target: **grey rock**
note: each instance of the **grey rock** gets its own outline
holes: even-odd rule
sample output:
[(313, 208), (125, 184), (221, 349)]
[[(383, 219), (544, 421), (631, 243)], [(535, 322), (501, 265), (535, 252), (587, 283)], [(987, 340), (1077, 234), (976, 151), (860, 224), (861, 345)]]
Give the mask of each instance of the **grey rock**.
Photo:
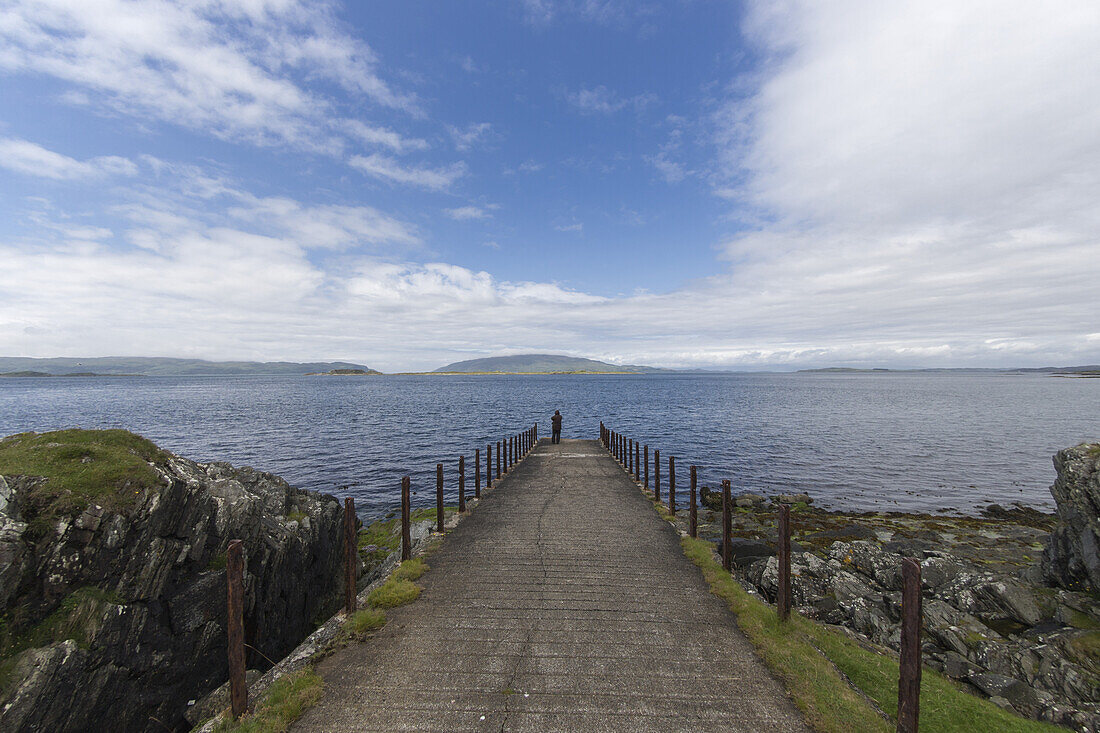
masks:
[(824, 530), (807, 535), (805, 539), (835, 539), (847, 541), (865, 539), (876, 539), (877, 535), (873, 530), (865, 526), (852, 523), (836, 529)]
[(990, 673), (979, 673), (969, 675), (969, 681), (975, 686), (991, 698), (998, 697), (1003, 699), (1015, 706), (1028, 706), (1037, 704), (1039, 700), (1029, 685), (1020, 680), (1003, 675)]
[[(731, 556), (733, 563), (739, 566), (746, 566), (760, 559), (776, 555), (776, 548), (762, 541), (739, 538), (731, 538)], [(718, 540), (717, 553), (722, 557), (723, 549), (723, 540)]]
[[(755, 493), (747, 492), (737, 495), (734, 499), (735, 506), (743, 508), (755, 508), (763, 506), (767, 501), (765, 496)], [(719, 504), (719, 509), (721, 508)]]
[(809, 504), (813, 502), (813, 500), (808, 494), (802, 493), (797, 493), (791, 494), (780, 494), (774, 497), (774, 501), (777, 503), (786, 504), (795, 504), (800, 503)]
[(1047, 539), (1040, 566), (1046, 578), (1052, 583), (1071, 590), (1100, 590), (1100, 444), (1083, 444), (1058, 452), (1053, 459), (1058, 475), (1050, 490), (1057, 504), (1058, 523)]
[(889, 590), (902, 590), (901, 563), (897, 555), (887, 551), (875, 543), (860, 541), (846, 543), (837, 541), (829, 548), (828, 555), (842, 565), (851, 568), (873, 581), (882, 588)]
[[(196, 701), (194, 705), (188, 705), (185, 715), (186, 722), (193, 727), (227, 709), (231, 705), (229, 680), (213, 691)], [(250, 690), (263, 674), (257, 669), (248, 669), (245, 675), (246, 685)]]
[[(315, 622), (339, 604), (342, 563), (342, 513), (334, 497), (295, 489), (279, 477), (248, 468), (236, 469), (224, 463), (201, 464), (173, 456), (165, 467), (158, 466), (161, 484), (144, 492), (130, 510), (114, 514), (94, 505), (73, 519), (60, 520), (43, 538), (31, 538), (11, 515), (24, 479), (7, 478), (10, 496), (0, 519), (0, 613), (18, 604), (35, 620), (46, 617), (78, 588), (93, 587), (106, 592), (108, 599), (84, 602), (75, 613), (83, 614), (86, 649), (67, 641), (23, 653), (0, 700), (0, 729), (67, 731), (95, 729), (108, 719), (115, 730), (154, 731), (182, 727), (187, 704), (221, 685), (228, 675), (225, 647), (225, 552), (230, 539), (242, 539), (245, 553), (245, 624), (250, 666), (267, 666), (266, 658), (278, 660), (313, 630)], [(310, 522), (288, 523), (285, 515), (293, 508), (309, 515)]]
[(952, 651), (947, 651), (944, 656), (944, 666), (942, 671), (948, 676), (957, 679), (967, 679), (971, 673), (975, 671), (975, 667), (964, 656)]

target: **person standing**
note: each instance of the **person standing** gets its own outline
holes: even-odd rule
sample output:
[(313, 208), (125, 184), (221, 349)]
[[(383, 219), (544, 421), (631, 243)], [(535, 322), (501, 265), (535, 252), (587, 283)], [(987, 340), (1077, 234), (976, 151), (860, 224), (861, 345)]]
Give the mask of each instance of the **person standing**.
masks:
[(562, 417), (559, 410), (555, 410), (555, 412), (551, 419), (552, 423), (552, 443), (556, 444), (560, 443), (562, 421)]

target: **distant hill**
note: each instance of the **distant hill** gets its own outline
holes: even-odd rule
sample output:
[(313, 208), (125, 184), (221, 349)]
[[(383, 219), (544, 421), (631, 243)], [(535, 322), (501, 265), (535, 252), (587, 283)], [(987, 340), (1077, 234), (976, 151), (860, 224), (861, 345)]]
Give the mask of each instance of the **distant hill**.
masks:
[(560, 355), (544, 354), (529, 354), (483, 358), (456, 362), (434, 370), (436, 372), (480, 373), (487, 372), (532, 373), (588, 372), (603, 373), (615, 372), (640, 373), (651, 373), (664, 372), (668, 370), (651, 367), (632, 365), (617, 365), (590, 359)]
[(239, 361), (225, 362), (188, 359), (145, 357), (48, 358), (0, 357), (0, 372), (37, 372), (52, 376), (73, 375), (77, 373), (107, 376), (120, 375), (172, 376), (287, 375), (299, 375), (337, 370), (360, 370), (375, 374), (380, 373), (362, 365), (343, 362), (315, 362), (307, 363), (285, 362), (255, 362)]
[(833, 367), (808, 369), (801, 369), (796, 373), (860, 373), (883, 372), (976, 372), (999, 373), (1038, 373), (1058, 375), (1086, 374), (1090, 375), (1100, 372), (1100, 365), (1085, 365), (1081, 366), (1051, 367), (1025, 368), (1021, 367), (991, 368), (971, 367), (949, 368), (920, 368), (900, 369)]

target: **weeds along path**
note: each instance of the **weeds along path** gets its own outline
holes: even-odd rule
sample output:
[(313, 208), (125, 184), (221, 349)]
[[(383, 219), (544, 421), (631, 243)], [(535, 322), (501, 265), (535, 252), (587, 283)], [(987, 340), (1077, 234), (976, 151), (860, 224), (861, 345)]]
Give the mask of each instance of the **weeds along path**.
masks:
[(419, 580), (424, 589), (418, 602), (388, 611), (389, 623), (372, 638), (341, 650), (317, 665), (326, 685), (322, 699), (293, 726), (294, 731), (490, 730), (494, 731), (621, 730), (809, 731), (805, 721), (739, 630), (725, 602), (711, 594), (699, 572), (683, 554), (678, 539), (627, 475), (596, 441), (564, 440), (556, 446), (544, 439), (483, 501), (428, 560), (431, 570)]

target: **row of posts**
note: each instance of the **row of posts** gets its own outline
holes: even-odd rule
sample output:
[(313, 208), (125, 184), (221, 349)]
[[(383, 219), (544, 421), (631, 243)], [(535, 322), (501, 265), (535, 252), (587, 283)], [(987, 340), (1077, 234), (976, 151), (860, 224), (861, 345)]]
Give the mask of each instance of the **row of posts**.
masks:
[[(229, 542), (227, 550), (227, 630), (231, 712), (235, 720), (247, 710), (248, 694), (245, 678), (246, 662), (243, 615), (244, 600), (243, 585), (244, 565), (243, 542), (237, 538)], [(352, 497), (345, 497), (343, 518), (345, 611), (349, 615), (355, 612), (357, 604), (358, 522)], [(527, 429), (496, 442), (496, 481), (504, 477), (536, 446), (538, 439), (538, 423)], [(411, 533), (411, 478), (405, 475), (401, 480), (401, 562), (410, 559), (412, 550)], [(440, 462), (436, 466), (436, 532), (444, 533), (444, 466)], [(466, 512), (466, 457), (461, 455), (458, 459), (458, 512)], [(474, 449), (474, 498), (480, 498), (482, 489), (481, 450)], [(493, 443), (485, 446), (485, 489), (493, 487)]]
[[(922, 606), (920, 588), (921, 565), (912, 558), (902, 558), (903, 589), (897, 732), (902, 733), (916, 733), (918, 726), (921, 671), (921, 639)], [(650, 488), (650, 447), (606, 427), (600, 422), (600, 442), (631, 477), (649, 492)], [(791, 535), (790, 506), (781, 503), (778, 512), (778, 583), (776, 603), (778, 619), (782, 622), (789, 621), (792, 602), (791, 587), (790, 541)], [(732, 513), (731, 480), (725, 479), (722, 483), (722, 563), (725, 570), (732, 573)], [(698, 538), (697, 502), (697, 467), (691, 464), (688, 506), (688, 531), (691, 538)], [(669, 455), (667, 506), (669, 514), (677, 514), (675, 457)], [(653, 499), (661, 504), (661, 458), (659, 449), (653, 449)]]

